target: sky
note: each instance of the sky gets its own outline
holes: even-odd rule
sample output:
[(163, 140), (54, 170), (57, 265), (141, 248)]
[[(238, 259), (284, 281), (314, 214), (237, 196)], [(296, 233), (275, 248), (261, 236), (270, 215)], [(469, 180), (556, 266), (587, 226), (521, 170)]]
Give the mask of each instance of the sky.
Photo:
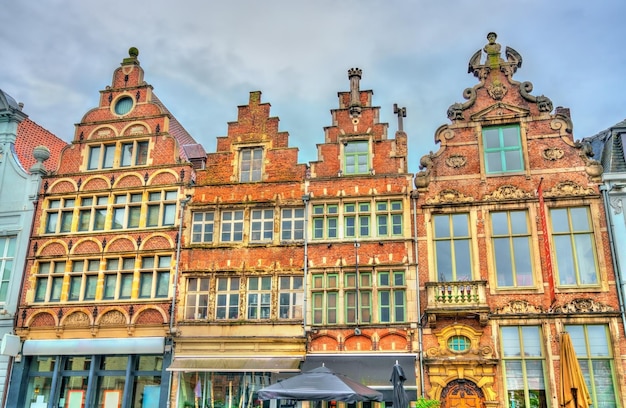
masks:
[(626, 0), (502, 0), (496, 1), (474, 0), (123, 0), (92, 1), (70, 0), (3, 0), (0, 19), (0, 88), (24, 105), (23, 111), (34, 121), (69, 143), (74, 138), (74, 127), (88, 111), (98, 105), (99, 92), (111, 84), (112, 74), (133, 47), (137, 47), (145, 81), (153, 86), (155, 93), (206, 152), (215, 152), (216, 137), (227, 135), (227, 122), (237, 121), (237, 106), (248, 104), (250, 91), (262, 91), (262, 102), (271, 103), (271, 115), (280, 118), (279, 130), (289, 132), (289, 144), (299, 148), (299, 163), (317, 160), (315, 145), (324, 141), (324, 127), (331, 124), (330, 110), (338, 107), (337, 92), (349, 90), (348, 68), (362, 68), (361, 90), (374, 90), (373, 105), (380, 107), (380, 121), (389, 124), (388, 136), (393, 137), (398, 124), (392, 105), (407, 108), (404, 129), (408, 136), (408, 171), (419, 172), (419, 157), (439, 149), (433, 138), (438, 127), (449, 123), (446, 109), (455, 102), (464, 102), (463, 90), (478, 82), (467, 70), (469, 58), (486, 44), (489, 31), (498, 33), (497, 43), (515, 49), (524, 60), (513, 79), (533, 83), (533, 95), (546, 95), (555, 105), (571, 109), (575, 140), (590, 136), (626, 119)]

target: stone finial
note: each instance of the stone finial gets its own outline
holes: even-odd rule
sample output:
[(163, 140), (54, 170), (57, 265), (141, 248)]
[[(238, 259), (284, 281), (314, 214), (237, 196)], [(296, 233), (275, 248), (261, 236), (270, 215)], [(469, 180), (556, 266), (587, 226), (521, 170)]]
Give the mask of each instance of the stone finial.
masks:
[(38, 173), (45, 174), (46, 170), (43, 164), (44, 161), (48, 160), (51, 154), (49, 148), (41, 145), (34, 148), (33, 152), (33, 156), (37, 162), (30, 168), (30, 173)]
[(495, 42), (497, 38), (497, 34), (495, 32), (491, 32), (487, 34), (488, 44), (484, 45), (484, 50), (487, 55), (486, 65), (490, 66), (492, 68), (496, 68), (499, 66), (501, 58), (500, 59), (501, 45)]
[(350, 115), (353, 117), (359, 116), (361, 112), (360, 95), (360, 80), (362, 76), (362, 70), (358, 68), (352, 68), (348, 70), (348, 74), (350, 82)]
[(131, 47), (128, 52), (129, 53), (129, 57), (124, 59), (122, 62), (122, 65), (139, 65), (139, 62), (137, 58), (139, 54), (139, 50), (135, 47)]

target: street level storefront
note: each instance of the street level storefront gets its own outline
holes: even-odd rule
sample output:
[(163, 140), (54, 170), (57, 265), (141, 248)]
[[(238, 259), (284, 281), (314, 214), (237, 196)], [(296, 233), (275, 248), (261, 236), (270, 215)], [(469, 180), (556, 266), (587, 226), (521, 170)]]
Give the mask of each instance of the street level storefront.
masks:
[(110, 339), (70, 339), (48, 340), (26, 340), (23, 345), (21, 361), (15, 363), (10, 384), (7, 406), (30, 408), (77, 408), (90, 407), (143, 408), (165, 406), (169, 392), (169, 376), (165, 369), (170, 363), (171, 353), (166, 351), (165, 339), (161, 337)]
[(175, 358), (167, 370), (173, 372), (176, 377), (174, 381), (177, 386), (175, 399), (177, 408), (191, 407), (226, 408), (257, 408), (263, 403), (257, 399), (256, 391), (277, 381), (299, 372), (303, 356), (283, 357), (253, 357), (186, 356)]
[(382, 393), (384, 404), (390, 407), (392, 403), (393, 386), (390, 381), (393, 368), (396, 362), (402, 366), (406, 377), (404, 387), (410, 401), (415, 401), (417, 397), (416, 371), (416, 362), (417, 356), (413, 354), (374, 354), (370, 353), (358, 354), (308, 354), (302, 366), (303, 373), (323, 365), (333, 371), (347, 376), (356, 381)]

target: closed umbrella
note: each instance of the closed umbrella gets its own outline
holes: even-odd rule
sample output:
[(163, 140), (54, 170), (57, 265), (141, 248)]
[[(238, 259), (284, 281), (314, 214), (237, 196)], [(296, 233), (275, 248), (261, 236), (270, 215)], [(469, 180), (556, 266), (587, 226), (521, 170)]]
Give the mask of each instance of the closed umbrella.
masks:
[(396, 360), (396, 363), (393, 367), (390, 381), (393, 385), (393, 408), (407, 408), (409, 404), (409, 400), (408, 396), (405, 391), (404, 386), (404, 382), (406, 381), (406, 377), (402, 367), (401, 367)]
[(359, 401), (382, 401), (383, 397), (381, 393), (355, 381), (344, 375), (336, 373), (323, 366), (322, 366), (284, 380), (261, 389), (258, 392), (258, 398), (262, 400), (275, 399), (285, 399), (305, 401), (339, 401), (351, 403)]
[(564, 332), (561, 334), (560, 355), (560, 370), (561, 374), (560, 395), (560, 406), (564, 408), (588, 408), (592, 402), (571, 340), (569, 333)]

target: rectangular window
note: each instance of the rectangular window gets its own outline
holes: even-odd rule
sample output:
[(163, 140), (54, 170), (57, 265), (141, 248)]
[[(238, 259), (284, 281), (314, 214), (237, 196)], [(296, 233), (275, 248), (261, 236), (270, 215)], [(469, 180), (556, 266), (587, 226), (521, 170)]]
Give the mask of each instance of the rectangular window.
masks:
[(339, 275), (335, 274), (314, 274), (312, 277), (313, 286), (312, 291), (313, 324), (338, 324), (338, 319), (339, 281)]
[(109, 169), (113, 167), (113, 162), (115, 154), (115, 144), (110, 144), (106, 145), (98, 145), (90, 146), (89, 149), (88, 165), (87, 168), (88, 170)]
[(103, 299), (107, 300), (120, 299), (131, 299), (132, 287), (135, 265), (135, 257), (129, 257), (127, 258), (115, 258), (107, 259), (104, 277)]
[(533, 286), (533, 275), (531, 243), (531, 238), (528, 221), (528, 215), (526, 211), (502, 211), (502, 212), (491, 212), (492, 246), (496, 271), (498, 287), (528, 287)]
[(213, 242), (214, 224), (214, 211), (208, 211), (206, 212), (194, 212), (192, 216), (192, 243), (209, 243)]
[(120, 195), (115, 195), (113, 207), (113, 216), (111, 228), (114, 229), (139, 228), (141, 216), (142, 193), (125, 193)]
[(369, 163), (369, 141), (353, 141), (344, 145), (344, 174), (348, 175), (361, 174), (367, 174), (370, 168)]
[(6, 302), (11, 279), (13, 275), (14, 261), (16, 249), (16, 236), (9, 236), (7, 237), (0, 237), (0, 303)]
[(506, 389), (505, 395), (508, 401), (505, 405), (509, 407), (547, 407), (545, 367), (545, 359), (542, 346), (543, 342), (539, 326), (510, 326), (500, 328), (504, 382)]
[(608, 332), (608, 327), (604, 325), (566, 325), (565, 330), (569, 333), (588, 389), (592, 398), (592, 406), (597, 407), (618, 407), (617, 402), (616, 381), (610, 342), (610, 336)]
[(48, 206), (45, 212), (46, 223), (45, 232), (46, 234), (55, 233), (67, 233), (71, 231), (74, 209), (75, 203), (75, 199), (71, 198), (62, 198), (60, 199), (52, 199), (48, 201)]
[(221, 277), (217, 279), (216, 304), (216, 319), (221, 320), (233, 320), (239, 318), (239, 277)]
[(171, 256), (156, 256), (152, 257), (143, 257), (140, 274), (139, 298), (165, 298), (169, 295), (171, 260)]
[(376, 201), (376, 212), (377, 232), (379, 237), (396, 236), (401, 236), (403, 232), (403, 226), (402, 201)]
[(271, 277), (250, 277), (248, 280), (248, 291), (247, 318), (251, 320), (262, 319), (270, 319), (271, 297)]
[(382, 271), (378, 273), (378, 286), (379, 322), (397, 323), (406, 321), (406, 290), (405, 275), (403, 271)]
[(37, 272), (34, 302), (59, 302), (61, 298), (62, 287), (65, 270), (65, 261), (51, 261), (49, 262), (43, 262), (39, 263)]
[(274, 213), (273, 209), (259, 209), (251, 211), (250, 234), (250, 241), (255, 242), (271, 241), (273, 239)]
[(253, 148), (245, 148), (240, 151), (240, 182), (252, 182), (261, 181), (263, 149), (259, 147)]
[(304, 240), (304, 208), (289, 208), (287, 209), (282, 209), (281, 226), (281, 241), (289, 241)]
[(433, 216), (436, 269), (437, 279), (441, 282), (468, 281), (472, 280), (472, 271), (470, 249), (471, 239), (469, 225), (469, 214), (447, 214)]
[(370, 323), (372, 315), (371, 311), (372, 305), (372, 276), (370, 272), (359, 272), (359, 283), (357, 288), (356, 281), (357, 277), (355, 272), (349, 272), (344, 274), (344, 291), (343, 295), (345, 314), (345, 322), (351, 324)]
[(120, 167), (136, 166), (145, 165), (147, 161), (149, 142), (147, 141), (135, 141), (127, 143), (122, 143), (121, 147), (122, 153), (121, 151)]
[(148, 192), (148, 196), (146, 227), (170, 226), (174, 225), (175, 221), (176, 205), (176, 200), (178, 194), (176, 190), (164, 191)]
[(302, 310), (304, 301), (303, 284), (303, 278), (294, 276), (281, 276), (279, 279), (279, 319), (303, 319)]
[(108, 200), (108, 196), (85, 196), (80, 198), (80, 204), (78, 226), (78, 231), (99, 231), (104, 229), (107, 211)]
[(202, 320), (208, 318), (209, 281), (209, 278), (197, 278), (188, 278), (187, 283), (187, 294), (185, 310), (185, 319), (190, 320)]
[(76, 260), (72, 262), (72, 271), (70, 275), (70, 284), (67, 301), (91, 300), (95, 300), (99, 268), (100, 268), (100, 262), (97, 258), (92, 260)]
[(599, 281), (595, 245), (595, 240), (589, 207), (572, 207), (570, 208), (554, 208), (550, 210), (551, 230), (557, 270), (559, 286), (576, 286), (597, 285)]
[(321, 204), (313, 206), (313, 239), (331, 239), (338, 238), (338, 204)]
[(243, 226), (244, 224), (243, 219), (244, 214), (243, 210), (235, 210), (231, 211), (223, 211), (221, 219), (221, 242), (239, 242), (243, 241)]
[(363, 237), (370, 237), (370, 203), (346, 203), (344, 206), (344, 214), (343, 218), (345, 229), (344, 234), (346, 238)]
[(524, 169), (520, 131), (519, 125), (506, 125), (508, 126), (487, 127), (482, 130), (485, 163), (486, 173), (501, 173), (521, 171)]

